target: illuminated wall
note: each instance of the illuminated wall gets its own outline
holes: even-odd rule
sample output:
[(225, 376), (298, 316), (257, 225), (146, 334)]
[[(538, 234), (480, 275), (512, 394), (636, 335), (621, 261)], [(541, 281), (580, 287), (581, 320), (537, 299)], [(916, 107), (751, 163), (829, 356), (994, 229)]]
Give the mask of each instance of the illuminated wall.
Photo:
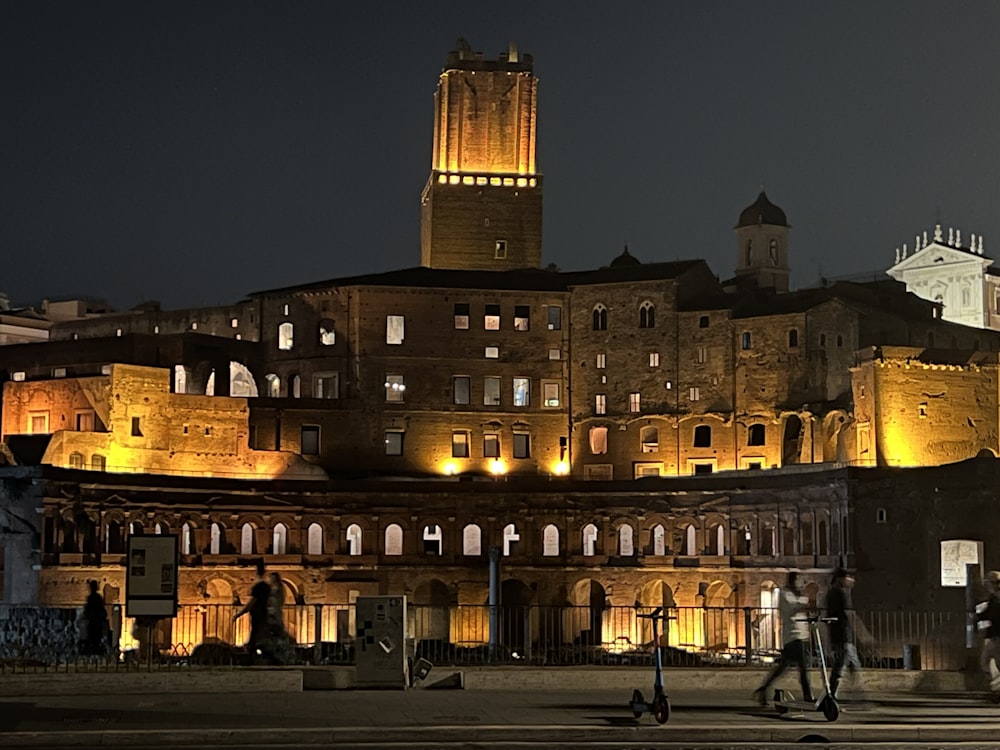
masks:
[(325, 479), (325, 472), (291, 452), (251, 450), (248, 445), (248, 399), (176, 394), (170, 392), (170, 370), (117, 364), (111, 366), (110, 375), (40, 381), (9, 382), (4, 385), (3, 435), (31, 433), (52, 434), (42, 463), (56, 466), (120, 472), (179, 474), (241, 478), (275, 477)]

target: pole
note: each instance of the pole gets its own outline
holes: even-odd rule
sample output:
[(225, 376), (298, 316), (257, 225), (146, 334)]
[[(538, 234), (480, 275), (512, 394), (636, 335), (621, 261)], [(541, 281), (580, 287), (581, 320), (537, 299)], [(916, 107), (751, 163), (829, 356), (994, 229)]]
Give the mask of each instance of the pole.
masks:
[(489, 612), (489, 663), (495, 663), (499, 641), (498, 637), (499, 623), (498, 611), (499, 603), (499, 572), (500, 548), (492, 545), (489, 549), (489, 592), (488, 596)]

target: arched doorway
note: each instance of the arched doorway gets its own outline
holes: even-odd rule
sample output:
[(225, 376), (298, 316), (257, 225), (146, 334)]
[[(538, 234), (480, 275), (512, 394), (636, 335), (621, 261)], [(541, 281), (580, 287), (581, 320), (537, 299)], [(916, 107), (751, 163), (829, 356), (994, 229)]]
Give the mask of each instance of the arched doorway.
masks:
[(791, 415), (786, 418), (782, 444), (782, 465), (787, 465), (798, 464), (800, 461), (801, 450), (803, 435), (803, 428), (802, 423), (799, 417), (795, 415)]
[(444, 650), (450, 642), (450, 626), (451, 608), (453, 597), (447, 585), (439, 579), (432, 579), (418, 585), (412, 592), (408, 609), (408, 617), (410, 633), (415, 640), (417, 657), (426, 658), (433, 662), (442, 655)]

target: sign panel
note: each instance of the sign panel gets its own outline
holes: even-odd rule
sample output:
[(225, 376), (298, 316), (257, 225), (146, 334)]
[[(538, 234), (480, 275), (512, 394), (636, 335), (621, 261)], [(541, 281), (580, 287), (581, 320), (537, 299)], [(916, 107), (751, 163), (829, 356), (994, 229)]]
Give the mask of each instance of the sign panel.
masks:
[(126, 616), (175, 617), (178, 609), (178, 535), (129, 535), (126, 562)]
[(982, 542), (973, 540), (945, 540), (940, 542), (941, 550), (941, 587), (965, 587), (967, 583), (967, 572), (966, 565), (970, 564), (975, 565), (982, 575), (983, 556), (982, 551)]

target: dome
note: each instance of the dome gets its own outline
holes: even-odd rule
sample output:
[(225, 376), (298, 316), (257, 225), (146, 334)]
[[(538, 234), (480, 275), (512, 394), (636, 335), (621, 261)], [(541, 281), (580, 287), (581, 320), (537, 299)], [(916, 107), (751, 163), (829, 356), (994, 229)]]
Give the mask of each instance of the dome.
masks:
[(622, 253), (610, 262), (610, 267), (614, 268), (616, 267), (635, 266), (640, 265), (640, 261), (635, 258), (629, 253), (627, 245), (626, 245)]
[(788, 226), (786, 216), (783, 210), (769, 201), (764, 191), (762, 189), (755, 202), (741, 212), (736, 228), (751, 226), (762, 224), (781, 226)]

